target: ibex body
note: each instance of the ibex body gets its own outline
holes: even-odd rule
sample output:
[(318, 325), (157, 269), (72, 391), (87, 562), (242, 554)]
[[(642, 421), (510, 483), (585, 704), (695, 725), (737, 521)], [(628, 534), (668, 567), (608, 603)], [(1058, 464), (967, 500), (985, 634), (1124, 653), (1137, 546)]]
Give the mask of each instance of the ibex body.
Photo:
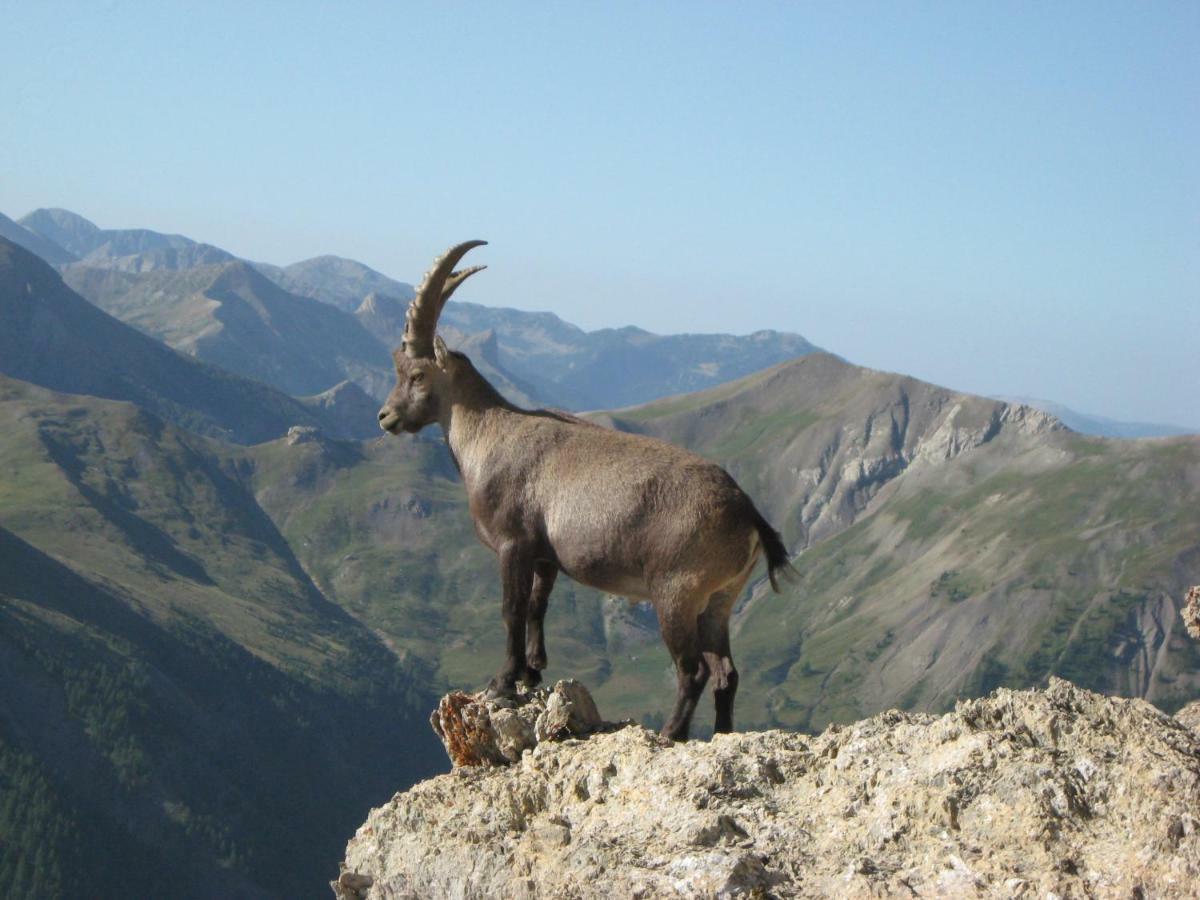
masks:
[(725, 470), (681, 448), (651, 438), (614, 431), (558, 411), (526, 411), (506, 402), (462, 354), (450, 352), (434, 332), (441, 307), (461, 282), (481, 266), (454, 273), (453, 267), (469, 249), (484, 242), (475, 241), (455, 246), (435, 263), (410, 306), (404, 344), (394, 354), (398, 382), (379, 414), (380, 426), (390, 432), (415, 432), (434, 422), (440, 423), (467, 490), (470, 509), (478, 535), (499, 557), (507, 642), (506, 662), (491, 683), (492, 692), (512, 692), (517, 682), (537, 683), (547, 662), (542, 625), (548, 599), (559, 570), (581, 584), (652, 603), (677, 670), (678, 688), (675, 707), (662, 732), (673, 739), (686, 739), (697, 698), (711, 678), (714, 690), (717, 731), (730, 731), (738, 676), (730, 654), (729, 616), (761, 553), (765, 552), (773, 585), (776, 571), (789, 566), (782, 540)]

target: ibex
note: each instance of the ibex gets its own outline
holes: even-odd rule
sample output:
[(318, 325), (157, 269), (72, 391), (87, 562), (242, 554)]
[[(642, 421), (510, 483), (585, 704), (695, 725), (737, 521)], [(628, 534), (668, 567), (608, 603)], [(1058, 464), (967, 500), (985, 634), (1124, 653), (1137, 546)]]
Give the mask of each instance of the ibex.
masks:
[(731, 732), (738, 675), (730, 652), (729, 617), (761, 553), (765, 552), (771, 584), (777, 591), (776, 572), (791, 569), (783, 541), (727, 472), (691, 452), (650, 437), (619, 432), (558, 411), (521, 409), (506, 401), (461, 353), (449, 351), (435, 331), (441, 309), (464, 280), (484, 266), (453, 270), (468, 251), (487, 242), (475, 240), (452, 246), (427, 272), (408, 309), (403, 343), (393, 354), (398, 382), (378, 414), (380, 427), (391, 434), (414, 433), (437, 421), (465, 485), (477, 535), (499, 557), (507, 646), (505, 662), (488, 687), (493, 696), (513, 693), (517, 682), (536, 685), (547, 662), (542, 619), (558, 572), (595, 589), (652, 603), (677, 672), (677, 699), (662, 735), (685, 741), (699, 695), (713, 679), (716, 732)]

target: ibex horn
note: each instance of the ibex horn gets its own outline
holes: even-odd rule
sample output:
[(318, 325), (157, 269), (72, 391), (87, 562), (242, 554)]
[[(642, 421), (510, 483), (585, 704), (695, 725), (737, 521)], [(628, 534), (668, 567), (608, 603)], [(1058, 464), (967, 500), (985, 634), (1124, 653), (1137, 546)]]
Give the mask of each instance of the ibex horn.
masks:
[(433, 340), (439, 316), (446, 301), (458, 286), (468, 277), (485, 267), (477, 266), (458, 272), (453, 271), (454, 267), (468, 251), (475, 247), (485, 245), (486, 241), (474, 240), (458, 244), (448, 250), (434, 262), (433, 266), (425, 275), (407, 311), (404, 348), (407, 355), (414, 358), (433, 356)]

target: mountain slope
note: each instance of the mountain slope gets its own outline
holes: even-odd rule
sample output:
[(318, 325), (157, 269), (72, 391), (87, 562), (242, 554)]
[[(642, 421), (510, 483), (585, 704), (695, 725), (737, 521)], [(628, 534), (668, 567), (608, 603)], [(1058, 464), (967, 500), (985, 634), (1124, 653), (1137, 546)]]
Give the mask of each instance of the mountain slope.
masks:
[(316, 300), (288, 293), (248, 264), (240, 261), (221, 265), (139, 274), (73, 267), (63, 273), (68, 284), (102, 309), (176, 349), (243, 376), (263, 381), (295, 396), (320, 393), (345, 380), (354, 380), (377, 397), (387, 392), (393, 379), (389, 350), (350, 315)]
[(130, 404), (60, 395), (5, 378), (0, 383), (0, 455), (7, 473), (0, 481), (0, 777), (7, 802), (0, 806), (0, 882), (10, 896), (310, 896), (318, 892), (325, 866), (369, 803), (386, 799), (395, 784), (437, 770), (425, 750), (424, 699), (416, 672), (396, 659), (374, 635), (320, 595), (243, 481), (254, 464), (238, 450), (172, 428)]
[(165, 234), (146, 229), (102, 229), (78, 214), (62, 209), (39, 209), (22, 218), (19, 225), (67, 251), (83, 265), (137, 272), (164, 269), (174, 270), (232, 261), (236, 257), (222, 249), (178, 235)]
[(184, 356), (105, 314), (70, 290), (47, 264), (15, 245), (0, 238), (0, 373), (57, 390), (132, 401), (169, 420), (206, 433), (225, 435), (236, 441), (253, 442), (279, 436), (296, 424), (324, 426), (329, 424), (306, 405), (266, 386), (236, 376)]
[(613, 414), (620, 425), (682, 442), (726, 465), (798, 549), (799, 580), (780, 597), (768, 596), (763, 585), (734, 619), (743, 662), (744, 712), (753, 722), (808, 727), (852, 718), (890, 706), (943, 710), (959, 695), (985, 692), (998, 685), (1028, 686), (1057, 673), (1085, 686), (1144, 697), (1172, 708), (1200, 692), (1194, 648), (1182, 636), (1177, 613), (1187, 586), (1200, 578), (1200, 439), (1121, 442), (1075, 435), (1038, 410), (947, 391), (911, 379), (852, 367), (829, 356), (815, 355), (722, 389)]
[(52, 265), (66, 264), (75, 261), (75, 256), (53, 242), (29, 230), (0, 213), (0, 237), (22, 247)]
[(319, 300), (347, 312), (354, 312), (370, 293), (379, 293), (400, 298), (406, 303), (413, 297), (414, 291), (411, 285), (394, 280), (357, 261), (336, 256), (326, 255), (280, 267), (259, 263), (253, 264), (265, 275), (290, 292)]

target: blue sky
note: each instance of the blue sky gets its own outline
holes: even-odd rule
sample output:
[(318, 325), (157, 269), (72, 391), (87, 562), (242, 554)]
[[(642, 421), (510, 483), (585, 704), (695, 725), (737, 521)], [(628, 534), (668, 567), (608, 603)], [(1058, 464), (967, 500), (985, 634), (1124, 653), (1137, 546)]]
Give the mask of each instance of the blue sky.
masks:
[(901, 371), (966, 391), (1037, 395), (1112, 417), (1200, 424), (1200, 3), (595, 4), (2, 3), (0, 211), (15, 218), (38, 206), (66, 206), (107, 227), (141, 226), (187, 234), (248, 257), (282, 264), (326, 252), (357, 258), (399, 279), (414, 280), (443, 246), (473, 236), (492, 242), (476, 254), (492, 268), (462, 299), (555, 312), (585, 327), (635, 324), (659, 332), (790, 330), (866, 366)]

